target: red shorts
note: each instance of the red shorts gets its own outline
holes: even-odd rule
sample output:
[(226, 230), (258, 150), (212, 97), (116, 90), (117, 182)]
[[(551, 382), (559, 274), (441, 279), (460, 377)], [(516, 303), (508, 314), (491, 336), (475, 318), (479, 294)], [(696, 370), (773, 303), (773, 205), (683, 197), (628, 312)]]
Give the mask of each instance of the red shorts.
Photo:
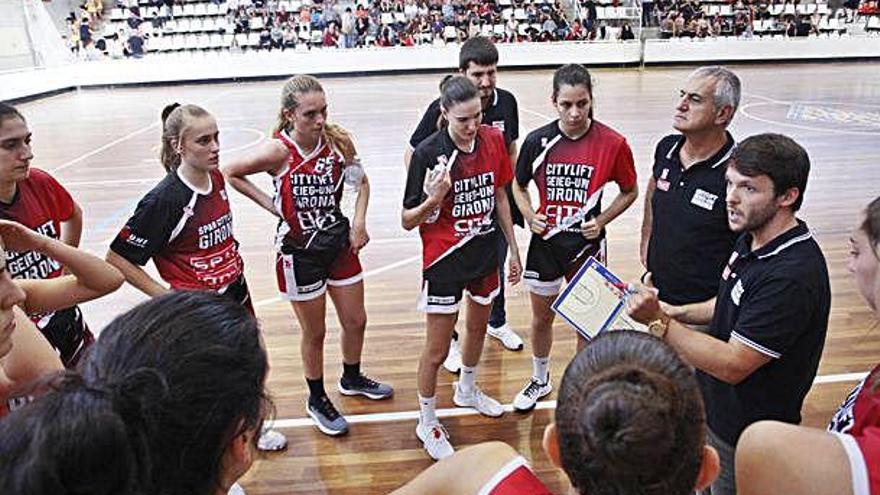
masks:
[(276, 274), (279, 288), (282, 298), (289, 301), (305, 301), (317, 298), (326, 292), (326, 285), (337, 286), (353, 285), (363, 280), (362, 268), (357, 255), (346, 244), (343, 248), (336, 252), (333, 257), (327, 256), (322, 252), (309, 252), (308, 250), (294, 249), (291, 254), (277, 253), (276, 258)]
[(499, 284), (498, 271), (497, 269), (486, 275), (472, 280), (454, 282), (439, 282), (423, 280), (422, 289), (417, 306), (418, 310), (428, 313), (450, 314), (455, 313), (459, 310), (460, 302), (463, 296), (463, 292), (467, 291), (469, 297), (475, 302), (482, 305), (490, 305), (499, 292)]

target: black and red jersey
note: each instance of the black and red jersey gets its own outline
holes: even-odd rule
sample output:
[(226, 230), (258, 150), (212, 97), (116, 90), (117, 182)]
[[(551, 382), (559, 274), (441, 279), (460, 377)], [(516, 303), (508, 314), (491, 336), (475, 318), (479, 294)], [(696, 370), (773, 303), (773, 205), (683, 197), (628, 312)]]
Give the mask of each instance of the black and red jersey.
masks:
[[(17, 184), (16, 192), (11, 204), (0, 202), (0, 218), (18, 222), (39, 233), (57, 240), (60, 236), (60, 224), (73, 216), (75, 209), (75, 203), (67, 190), (45, 171), (31, 167), (27, 178)], [(7, 251), (7, 268), (12, 278), (25, 279), (48, 279), (62, 276), (63, 267), (59, 262), (41, 253), (31, 251), (21, 252)]]
[(415, 150), (409, 169), (403, 205), (407, 209), (418, 207), (425, 199), (424, 184), (428, 172), (439, 165), (449, 167), (452, 184), (436, 216), (419, 225), (423, 248), (423, 269), (426, 276), (452, 280), (468, 280), (476, 278), (497, 268), (495, 189), (506, 186), (512, 179), (512, 169), (503, 136), (499, 130), (483, 124), (478, 130), (473, 150), (469, 152), (458, 149), (446, 129), (441, 129), (420, 143)]
[[(585, 134), (574, 141), (567, 137), (559, 128), (558, 119), (529, 133), (524, 142), (517, 161), (516, 174), (517, 182), (525, 188), (531, 180), (535, 180), (540, 200), (536, 212), (547, 216), (548, 232), (558, 225), (566, 225), (565, 219), (579, 213), (585, 219), (593, 218), (601, 212), (601, 194), (606, 183), (614, 181), (624, 190), (635, 186), (636, 176), (632, 152), (624, 137), (609, 127), (594, 120)], [(581, 221), (573, 223), (562, 231), (580, 234)]]
[(143, 266), (152, 258), (161, 277), (175, 289), (203, 289), (220, 290), (237, 280), (243, 274), (243, 264), (233, 233), (232, 216), (222, 174), (216, 169), (210, 172), (211, 190), (204, 192), (197, 191), (195, 187), (187, 184), (177, 173), (170, 173), (139, 202), (134, 213), (111, 244), (111, 250), (133, 263)]
[(345, 162), (343, 155), (330, 144), (321, 140), (313, 151), (305, 153), (286, 132), (282, 131), (275, 135), (288, 149), (290, 154), (285, 168), (273, 177), (275, 189), (274, 204), (282, 219), (279, 224), (276, 239), (276, 247), (280, 252), (284, 246), (306, 249), (314, 243), (316, 236), (331, 235), (335, 238), (344, 230), (343, 237), (347, 237), (348, 221), (344, 216), (340, 208), (343, 190), (343, 177)]

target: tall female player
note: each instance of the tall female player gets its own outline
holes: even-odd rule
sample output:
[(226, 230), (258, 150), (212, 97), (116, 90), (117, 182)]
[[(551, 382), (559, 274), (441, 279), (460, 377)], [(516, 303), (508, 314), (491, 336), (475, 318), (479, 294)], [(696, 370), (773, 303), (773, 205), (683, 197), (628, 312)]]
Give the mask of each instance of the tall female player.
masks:
[[(233, 236), (232, 217), (223, 177), (219, 170), (219, 133), (217, 123), (212, 115), (199, 106), (172, 104), (162, 111), (163, 126), (161, 161), (168, 174), (138, 203), (134, 213), (111, 244), (106, 259), (123, 273), (127, 281), (153, 298), (171, 290), (211, 290), (224, 295), (254, 313), (241, 259)], [(286, 446), (284, 435), (272, 430), (264, 430), (258, 445), (263, 450), (280, 450)], [(169, 289), (140, 268), (152, 258), (161, 278), (170, 285)]]
[[(605, 226), (626, 210), (637, 197), (638, 192), (632, 152), (625, 138), (613, 129), (593, 119), (592, 80), (586, 68), (577, 64), (569, 64), (558, 69), (554, 74), (551, 100), (558, 114), (557, 119), (531, 132), (525, 139), (516, 167), (516, 183), (511, 190), (532, 232), (526, 263), (525, 283), (529, 288), (532, 312), (531, 339), (533, 350), (533, 375), (514, 399), (513, 406), (517, 411), (528, 411), (535, 407), (537, 400), (551, 392), (549, 365), (554, 315), (551, 306), (561, 288), (563, 279), (574, 275), (588, 257), (593, 256), (602, 263), (606, 263)], [(602, 190), (607, 182), (615, 182), (620, 191), (605, 211), (601, 209)], [(535, 182), (541, 199), (536, 211), (532, 204), (526, 189), (531, 180)], [(578, 349), (587, 342), (579, 335)]]
[(453, 449), (435, 412), (435, 393), (438, 368), (446, 357), (464, 291), (468, 293), (465, 337), (462, 352), (461, 378), (455, 387), (453, 402), (461, 407), (472, 407), (486, 416), (497, 417), (503, 415), (503, 408), (496, 400), (484, 394), (475, 384), (476, 368), (481, 354), (492, 302), (499, 290), (497, 244), (498, 226), (508, 241), (510, 259), (508, 280), (512, 284), (519, 283), (521, 267), (505, 186), (512, 180), (512, 169), (503, 136), (499, 130), (481, 124), (482, 111), (478, 88), (463, 75), (447, 78), (441, 87), (441, 112), (446, 125), (416, 146), (409, 169), (402, 212), (402, 226), (408, 230), (419, 227), (423, 248), (423, 279), (418, 308), (427, 313), (427, 336), (419, 363), (418, 378), (420, 417), (416, 432), (428, 454), (435, 460), (452, 455)]
[[(360, 369), (366, 319), (362, 273), (358, 253), (369, 241), (365, 223), (370, 190), (368, 180), (357, 162), (355, 147), (349, 134), (339, 126), (327, 122), (327, 100), (320, 82), (312, 76), (298, 74), (287, 81), (282, 91), (281, 107), (273, 139), (266, 143), (254, 154), (223, 166), (232, 186), (272, 214), (280, 218), (276, 239), (276, 273), (281, 296), (290, 302), (302, 330), (301, 353), (309, 394), (307, 412), (322, 433), (333, 436), (347, 434), (348, 424), (327, 396), (323, 383), (326, 292), (330, 295), (339, 316), (342, 332), (343, 375), (338, 384), (341, 394), (360, 395), (376, 400), (391, 397), (393, 389), (364, 375)], [(357, 185), (358, 192), (354, 216), (350, 222), (340, 210), (345, 180)], [(272, 176), (275, 187), (273, 198), (250, 181), (247, 176), (265, 172)]]

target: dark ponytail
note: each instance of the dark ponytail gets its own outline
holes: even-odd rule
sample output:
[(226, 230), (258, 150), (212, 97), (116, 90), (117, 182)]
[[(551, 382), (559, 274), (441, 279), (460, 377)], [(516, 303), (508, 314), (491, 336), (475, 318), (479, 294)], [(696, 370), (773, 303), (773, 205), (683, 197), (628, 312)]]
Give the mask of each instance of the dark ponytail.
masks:
[(90, 494), (97, 495), (142, 494), (140, 482), (147, 478), (150, 468), (146, 437), (139, 428), (131, 426), (129, 420), (114, 407), (118, 399), (111, 390), (88, 385), (79, 375), (69, 373), (48, 379), (43, 385), (54, 391), (39, 398), (34, 402), (13, 412), (0, 423), (0, 465), (5, 466), (0, 472), (0, 493), (14, 493), (18, 495), (59, 494)]
[(700, 466), (705, 438), (705, 417), (702, 402), (693, 373), (668, 345), (650, 335), (629, 331), (612, 331), (601, 335), (580, 352), (568, 366), (561, 384), (556, 415), (560, 451), (563, 467), (572, 484), (580, 493), (594, 495), (684, 495), (692, 492)]

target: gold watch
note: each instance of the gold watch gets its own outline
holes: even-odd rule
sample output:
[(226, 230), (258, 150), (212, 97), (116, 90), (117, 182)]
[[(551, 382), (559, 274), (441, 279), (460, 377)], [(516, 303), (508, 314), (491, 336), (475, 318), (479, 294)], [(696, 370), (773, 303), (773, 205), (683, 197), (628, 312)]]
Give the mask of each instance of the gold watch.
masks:
[(664, 315), (662, 317), (649, 323), (647, 327), (650, 334), (655, 336), (661, 339), (664, 339), (668, 330), (668, 327), (670, 319), (668, 316)]

